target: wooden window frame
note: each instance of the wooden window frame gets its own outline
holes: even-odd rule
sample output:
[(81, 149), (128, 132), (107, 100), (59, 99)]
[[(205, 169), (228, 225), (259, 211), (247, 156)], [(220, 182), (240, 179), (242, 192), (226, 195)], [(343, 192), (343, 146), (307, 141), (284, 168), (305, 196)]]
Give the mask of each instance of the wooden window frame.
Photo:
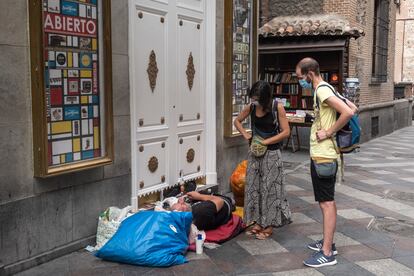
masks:
[(372, 77), (371, 79), (372, 83), (386, 83), (388, 78), (387, 66), (388, 62), (388, 54), (389, 50), (388, 46), (389, 38), (389, 27), (390, 25), (389, 14), (390, 0), (375, 0), (374, 15), (374, 32), (373, 41), (372, 64)]
[(104, 137), (103, 142), (105, 146), (105, 155), (101, 157), (88, 160), (79, 161), (62, 165), (50, 166), (48, 163), (48, 149), (47, 112), (44, 77), (44, 64), (43, 53), (44, 49), (43, 40), (43, 0), (34, 0), (29, 2), (29, 21), (30, 43), (31, 75), (32, 115), (33, 141), (34, 176), (43, 178), (73, 172), (89, 169), (109, 164), (113, 162), (114, 151), (113, 144), (113, 119), (112, 96), (112, 60), (111, 37), (111, 7), (110, 0), (102, 0), (102, 36), (102, 56), (104, 64), (100, 69), (103, 73), (104, 86), (101, 90), (103, 101), (103, 113), (101, 117), (104, 121), (103, 125), (104, 129), (100, 132)]
[[(224, 132), (224, 137), (237, 137), (242, 135), (238, 132), (233, 132), (233, 76), (232, 78), (233, 69), (233, 0), (224, 1), (225, 8), (224, 23), (224, 42), (225, 46), (224, 57)], [(252, 15), (250, 44), (251, 58), (250, 76), (251, 83), (248, 85), (250, 86), (257, 80), (258, 40), (258, 1), (252, 0)]]

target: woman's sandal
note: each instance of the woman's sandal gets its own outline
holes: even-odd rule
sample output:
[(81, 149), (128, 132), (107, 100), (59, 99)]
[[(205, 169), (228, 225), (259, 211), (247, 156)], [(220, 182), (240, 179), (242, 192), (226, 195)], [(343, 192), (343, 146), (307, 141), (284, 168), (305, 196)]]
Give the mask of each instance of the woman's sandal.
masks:
[(259, 227), (254, 226), (251, 230), (246, 231), (246, 235), (252, 236), (253, 235), (257, 235), (261, 233), (262, 229)]
[(265, 240), (271, 236), (272, 234), (272, 232), (269, 232), (264, 231), (260, 232), (255, 235), (256, 239), (261, 240)]

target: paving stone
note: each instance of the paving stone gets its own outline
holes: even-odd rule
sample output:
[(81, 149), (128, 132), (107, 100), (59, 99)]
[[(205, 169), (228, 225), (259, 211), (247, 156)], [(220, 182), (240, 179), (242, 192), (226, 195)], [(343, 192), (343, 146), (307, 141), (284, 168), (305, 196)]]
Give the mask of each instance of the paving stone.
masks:
[[(174, 266), (170, 269), (174, 272), (174, 275), (196, 275), (200, 276), (205, 275), (224, 275), (224, 273), (213, 263), (208, 259), (203, 259), (205, 260), (193, 260), (188, 263), (183, 265)], [(158, 274), (154, 274), (152, 275), (156, 275)]]
[(212, 250), (206, 250), (205, 253), (209, 256), (211, 261), (216, 264), (219, 269), (225, 273), (236, 275), (243, 274), (261, 273), (270, 272), (264, 269), (261, 264), (258, 263), (256, 259), (236, 242), (231, 241), (226, 243), (218, 249)]
[(361, 157), (353, 157), (353, 159), (360, 161), (373, 161), (375, 160), (371, 158)]
[(290, 175), (296, 178), (298, 178), (307, 182), (311, 182), (311, 178), (310, 174), (300, 173), (295, 173)]
[(292, 253), (280, 253), (276, 254), (268, 254), (257, 256), (255, 257), (257, 261), (266, 272), (275, 272), (284, 271), (303, 268), (303, 262), (302, 258), (301, 258), (296, 255)]
[(388, 171), (382, 170), (377, 170), (373, 171), (370, 171), (368, 172), (377, 174), (381, 175), (386, 175), (395, 174), (395, 172)]
[(360, 180), (358, 181), (362, 182), (366, 184), (373, 185), (388, 185), (392, 183), (390, 183), (382, 180), (376, 179), (366, 179), (364, 180)]
[[(354, 245), (358, 245), (361, 243), (339, 232), (335, 232), (334, 239), (334, 241), (337, 247), (347, 246)], [(315, 235), (307, 236), (311, 239), (315, 241), (322, 239), (323, 235), (321, 234), (317, 234), (319, 235)]]
[(316, 222), (316, 221), (301, 213), (293, 213), (292, 215), (292, 219), (294, 224), (314, 223)]
[(410, 177), (406, 178), (398, 178), (401, 180), (408, 182), (414, 183), (414, 177)]
[(371, 215), (356, 209), (345, 209), (343, 210), (339, 210), (337, 211), (338, 215), (347, 219), (360, 219), (369, 218), (373, 218), (373, 216)]
[(371, 248), (364, 245), (352, 245), (350, 246), (345, 246), (340, 248), (339, 253), (340, 255), (346, 259), (351, 262), (360, 261), (371, 260), (380, 259), (384, 259), (386, 256), (375, 250)]
[(345, 174), (344, 172), (345, 176), (353, 177), (358, 176), (360, 175), (349, 171), (348, 172), (345, 168)]
[(410, 256), (407, 256), (392, 258), (399, 263), (400, 263), (412, 269), (414, 269), (414, 255)]
[(300, 191), (305, 191), (305, 190), (295, 185), (286, 185), (285, 188), (285, 190), (289, 192)]
[(385, 158), (388, 160), (403, 160), (406, 159), (402, 157), (388, 156)]
[(406, 266), (399, 263), (391, 259), (382, 259), (380, 260), (376, 260), (357, 262), (356, 264), (371, 272), (376, 275), (381, 276), (387, 276), (391, 275), (396, 276), (410, 276), (414, 275), (414, 270), (411, 269)]
[(299, 197), (300, 199), (308, 203), (313, 204), (317, 204), (316, 200), (315, 202), (315, 197), (313, 196), (307, 196), (303, 197)]
[(276, 253), (287, 252), (287, 250), (279, 244), (279, 243), (272, 239), (263, 240), (253, 239), (249, 239), (251, 240), (237, 241), (237, 242), (240, 246), (252, 255), (258, 255)]
[(339, 260), (337, 265), (319, 268), (317, 270), (321, 272), (323, 275), (330, 276), (348, 276), (352, 275), (359, 276), (371, 276), (375, 275), (366, 270), (352, 263), (344, 263), (343, 261)]
[(203, 254), (196, 254), (195, 252), (189, 251), (188, 251), (185, 257), (186, 257), (188, 261), (196, 260), (209, 259), (210, 259), (208, 255), (206, 255), (203, 251)]
[(301, 269), (286, 271), (278, 272), (271, 274), (274, 276), (323, 276), (323, 274), (319, 272), (315, 269), (311, 268), (307, 268), (305, 269)]

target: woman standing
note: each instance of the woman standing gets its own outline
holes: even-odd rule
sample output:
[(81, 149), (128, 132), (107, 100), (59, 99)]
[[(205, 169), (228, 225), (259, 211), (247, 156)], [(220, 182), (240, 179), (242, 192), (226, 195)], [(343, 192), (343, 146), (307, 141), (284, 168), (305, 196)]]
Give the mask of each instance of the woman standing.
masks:
[[(256, 222), (256, 225), (247, 233), (255, 236), (259, 239), (265, 239), (272, 235), (273, 227), (280, 227), (291, 222), (291, 214), (285, 191), (284, 182), (284, 174), (280, 148), (282, 145), (282, 141), (290, 135), (290, 130), (284, 107), (272, 98), (271, 88), (268, 82), (262, 81), (257, 81), (252, 87), (249, 93), (252, 103), (244, 108), (233, 122), (235, 126), (245, 139), (250, 141), (250, 149), (248, 157), (248, 162), (246, 179), (244, 213), (244, 218), (247, 223)], [(243, 128), (242, 123), (250, 114), (251, 119), (252, 135)]]

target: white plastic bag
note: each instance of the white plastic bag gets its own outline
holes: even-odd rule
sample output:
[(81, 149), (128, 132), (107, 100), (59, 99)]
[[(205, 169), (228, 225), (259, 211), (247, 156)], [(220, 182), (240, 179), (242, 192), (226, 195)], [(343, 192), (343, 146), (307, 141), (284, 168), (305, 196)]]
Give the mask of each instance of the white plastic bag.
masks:
[(112, 238), (112, 237), (118, 229), (122, 221), (126, 218), (128, 213), (132, 210), (132, 206), (128, 206), (122, 209), (115, 207), (110, 207), (105, 210), (99, 217), (96, 238), (96, 244), (95, 249), (98, 250), (105, 245), (108, 240)]

